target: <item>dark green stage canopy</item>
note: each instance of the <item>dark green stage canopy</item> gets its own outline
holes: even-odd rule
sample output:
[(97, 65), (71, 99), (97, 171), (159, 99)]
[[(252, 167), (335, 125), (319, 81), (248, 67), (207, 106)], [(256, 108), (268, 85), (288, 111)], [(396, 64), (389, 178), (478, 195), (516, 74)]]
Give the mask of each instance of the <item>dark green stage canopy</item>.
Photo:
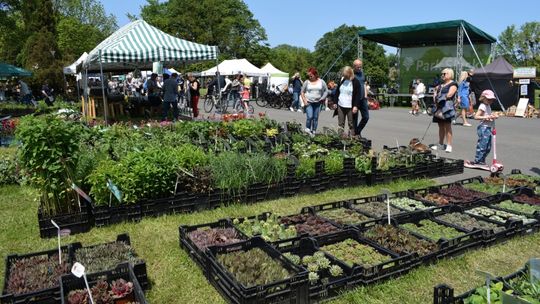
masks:
[(11, 65), (4, 63), (0, 63), (0, 77), (27, 77), (32, 76), (31, 72), (21, 68)]
[[(473, 44), (485, 44), (494, 43), (496, 39), (478, 28), (463, 20), (452, 20), (448, 21), (420, 24), (391, 27), (375, 29), (363, 30), (359, 32), (359, 36), (365, 39), (379, 43), (399, 48), (412, 47), (443, 45), (455, 45), (457, 41), (457, 30), (463, 23), (463, 25)], [(466, 37), (464, 40), (467, 41)]]

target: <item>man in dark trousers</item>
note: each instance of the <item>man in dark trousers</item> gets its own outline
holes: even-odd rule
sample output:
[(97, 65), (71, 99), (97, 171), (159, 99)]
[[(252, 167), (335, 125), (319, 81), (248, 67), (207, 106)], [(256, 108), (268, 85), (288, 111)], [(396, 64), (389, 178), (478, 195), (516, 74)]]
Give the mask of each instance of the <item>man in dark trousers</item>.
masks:
[[(362, 69), (363, 63), (361, 59), (357, 59), (353, 62), (353, 66), (355, 77), (359, 80), (360, 84), (360, 95), (362, 98), (360, 105), (359, 110), (353, 117), (353, 121), (356, 121), (355, 134), (361, 139), (361, 133), (365, 126), (366, 126), (369, 119), (369, 112), (368, 105), (367, 96), (365, 88), (365, 76)], [(359, 114), (361, 115), (361, 119), (359, 122)]]
[(163, 106), (162, 121), (165, 121), (167, 118), (169, 109), (172, 105), (173, 111), (173, 119), (175, 122), (178, 118), (178, 102), (177, 104), (178, 91), (177, 74), (173, 73), (170, 78), (166, 79), (163, 84), (163, 95), (164, 93), (163, 101)]

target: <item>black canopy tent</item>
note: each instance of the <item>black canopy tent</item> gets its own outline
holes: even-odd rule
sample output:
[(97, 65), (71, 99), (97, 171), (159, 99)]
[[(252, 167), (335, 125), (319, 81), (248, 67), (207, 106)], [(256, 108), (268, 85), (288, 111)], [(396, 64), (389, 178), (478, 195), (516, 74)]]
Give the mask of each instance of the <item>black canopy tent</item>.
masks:
[[(518, 92), (519, 86), (513, 84), (513, 75), (514, 69), (503, 57), (499, 57), (491, 63), (479, 69), (474, 69), (471, 84), (471, 88), (475, 93), (476, 96), (480, 96), (482, 91), (488, 89), (494, 90), (495, 94), (498, 96), (504, 107), (508, 107), (514, 105), (518, 99)], [(492, 106), (492, 108), (500, 110), (500, 106), (495, 102)]]
[(451, 20), (448, 21), (409, 25), (384, 28), (363, 30), (358, 33), (358, 57), (362, 58), (363, 39), (398, 48), (398, 62), (402, 63), (400, 59), (402, 49), (441, 46), (441, 47), (456, 46), (455, 59), (453, 68), (457, 77), (463, 69), (463, 50), (464, 40), (473, 47), (475, 53), (474, 44), (486, 44), (490, 45), (496, 41), (495, 38), (469, 23), (463, 20)]

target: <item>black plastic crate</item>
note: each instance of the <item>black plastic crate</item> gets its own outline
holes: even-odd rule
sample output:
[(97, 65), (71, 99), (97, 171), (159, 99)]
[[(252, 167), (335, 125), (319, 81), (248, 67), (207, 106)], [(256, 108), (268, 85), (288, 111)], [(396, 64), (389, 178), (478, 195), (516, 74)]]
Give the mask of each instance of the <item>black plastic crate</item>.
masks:
[[(429, 257), (432, 258), (441, 258), (447, 256), (452, 256), (461, 254), (464, 251), (479, 246), (483, 245), (484, 240), (483, 235), (481, 230), (476, 230), (471, 232), (457, 227), (453, 227), (445, 223), (434, 220), (431, 213), (425, 212), (415, 213), (414, 218), (410, 218), (405, 221), (396, 220), (399, 227), (408, 231), (416, 237), (437, 243), (441, 249), (435, 257)], [(428, 220), (440, 225), (456, 229), (462, 235), (451, 239), (446, 239), (442, 238), (438, 240), (434, 240), (415, 231), (403, 227), (403, 224), (411, 224), (418, 225), (421, 220)]]
[[(440, 223), (459, 229), (465, 230), (471, 232), (478, 230), (482, 232), (484, 245), (490, 245), (497, 242), (505, 241), (519, 233), (523, 225), (521, 221), (508, 221), (504, 223), (481, 217), (471, 214), (464, 213), (462, 208), (455, 206), (451, 206), (443, 211), (432, 212), (433, 221)], [(500, 227), (502, 231), (495, 231), (492, 229), (480, 229), (478, 228), (471, 230), (461, 226), (459, 224), (450, 222), (443, 219), (438, 218), (439, 216), (453, 213), (460, 213), (482, 222), (490, 223)]]
[[(350, 208), (351, 208), (374, 219), (387, 219), (387, 215), (386, 210), (387, 210), (386, 197), (385, 195), (375, 195), (377, 196), (366, 197), (353, 199), (349, 200), (350, 204)], [(381, 208), (385, 209), (385, 214), (381, 216), (368, 211), (362, 209), (362, 205), (366, 204), (380, 204)], [(407, 215), (408, 212), (401, 209), (395, 207), (390, 204), (392, 209), (391, 214), (391, 218), (400, 218)], [(357, 225), (357, 227), (365, 227), (365, 223), (360, 225)]]
[[(367, 215), (351, 207), (351, 200), (341, 201), (328, 203), (307, 207), (302, 208), (301, 213), (311, 213), (316, 215), (322, 218), (331, 223), (335, 226), (339, 227), (343, 229), (352, 228), (365, 223), (375, 221), (375, 218), (370, 217)], [(318, 214), (321, 212), (329, 210), (341, 209), (341, 208), (349, 210), (360, 215), (364, 216), (369, 219), (369, 220), (352, 224), (348, 224), (334, 220), (328, 218), (323, 215)]]
[[(347, 269), (343, 269), (343, 274), (337, 277), (333, 277), (328, 270), (320, 270), (316, 273), (319, 275), (319, 280), (314, 284), (310, 282), (309, 289), (309, 298), (310, 302), (318, 302), (336, 297), (344, 290), (354, 286), (353, 282), (348, 281), (350, 273), (346, 273)], [(285, 250), (279, 250), (284, 254), (288, 253), (296, 255), (302, 259), (304, 256), (311, 255), (318, 251), (316, 241), (311, 238), (302, 238), (294, 241), (293, 245)], [(325, 257), (330, 261), (330, 265), (341, 265), (333, 257), (325, 253)], [(297, 265), (303, 267), (303, 265)]]
[[(486, 204), (479, 206), (475, 206), (476, 209), (482, 207), (491, 209), (494, 211), (506, 212), (508, 215), (499, 214), (498, 217), (504, 219), (504, 223), (511, 222), (521, 222), (518, 229), (517, 233), (522, 235), (533, 233), (537, 231), (540, 227), (540, 221), (533, 216), (520, 214), (513, 211), (508, 211), (500, 209), (488, 204)], [(469, 214), (472, 214), (477, 211), (471, 210), (475, 208), (468, 208), (464, 211)], [(491, 218), (484, 214), (477, 215), (482, 218)], [(496, 204), (500, 201), (496, 201), (492, 204)], [(520, 217), (524, 217), (526, 219), (520, 219)], [(502, 220), (499, 221), (503, 222)]]
[(314, 237), (317, 245), (317, 250), (324, 252), (322, 248), (326, 245), (334, 244), (349, 239), (354, 240), (361, 244), (372, 248), (381, 254), (389, 256), (390, 260), (379, 264), (366, 267), (362, 265), (355, 264), (351, 266), (338, 258), (333, 256), (331, 253), (326, 253), (334, 259), (349, 275), (348, 285), (361, 283), (369, 284), (405, 273), (410, 270), (414, 263), (414, 258), (412, 254), (400, 255), (394, 252), (380, 246), (376, 243), (362, 237), (359, 231), (353, 229), (349, 229), (344, 231), (332, 234), (322, 236)]
[[(150, 289), (150, 284), (147, 275), (147, 269), (145, 261), (139, 258), (140, 261), (132, 266), (139, 283), (144, 290)], [(105, 244), (109, 243), (105, 243), (88, 246), (83, 247), (81, 243), (77, 242), (72, 244), (72, 255), (71, 259), (76, 262), (75, 254), (78, 249), (85, 248), (91, 248)], [(129, 235), (126, 233), (123, 234), (119, 234), (114, 242), (108, 242), (111, 243), (118, 242), (122, 242), (132, 247)]]
[[(147, 304), (147, 302), (144, 293), (132, 268), (128, 263), (118, 264), (116, 268), (111, 270), (87, 275), (87, 280), (91, 289), (99, 279), (103, 279), (110, 284), (114, 280), (122, 279), (133, 283), (132, 300), (140, 304)], [(70, 291), (81, 289), (84, 290), (86, 286), (83, 278), (78, 278), (72, 274), (61, 276), (60, 281), (60, 286), (61, 304), (68, 304), (68, 295)]]
[(512, 195), (512, 199), (516, 201), (517, 202), (528, 203), (524, 201), (519, 199), (517, 196), (525, 195), (529, 197), (533, 197), (537, 199), (540, 199), (540, 195), (537, 195), (534, 190), (529, 188), (523, 187), (522, 187), (514, 190), (509, 193), (510, 194)]
[[(304, 268), (293, 264), (278, 251), (267, 243), (260, 237), (255, 237), (245, 242), (224, 246), (215, 246), (207, 248), (208, 261), (207, 266), (208, 274), (208, 278), (210, 282), (228, 302), (241, 304), (248, 303), (288, 303), (292, 304), (309, 303), (309, 284), (307, 276), (308, 274)], [(257, 286), (247, 287), (238, 282), (234, 276), (222, 265), (217, 260), (217, 255), (238, 251), (246, 251), (255, 248), (260, 248), (272, 258), (279, 261), (283, 267), (295, 274), (289, 278), (281, 281)]]
[(56, 237), (58, 232), (56, 227), (52, 225), (51, 220), (53, 220), (59, 225), (61, 230), (69, 230), (70, 235), (87, 232), (91, 229), (94, 223), (90, 208), (90, 204), (80, 197), (81, 207), (81, 212), (66, 214), (62, 214), (50, 217), (44, 215), (41, 208), (38, 209), (38, 221), (41, 238), (49, 238)]
[[(2, 294), (0, 297), (0, 303), (5, 304), (41, 303), (44, 304), (54, 304), (58, 303), (60, 296), (60, 287), (58, 283), (54, 287), (28, 293), (15, 295), (13, 294), (7, 293), (8, 283), (10, 277), (12, 264), (21, 259), (40, 256), (45, 256), (50, 257), (58, 253), (58, 249), (54, 249), (45, 251), (20, 255), (16, 254), (7, 256), (5, 264), (6, 265), (4, 279), (4, 284)], [(61, 251), (67, 259), (67, 263), (69, 267), (68, 272), (71, 268), (72, 263), (71, 254), (72, 250), (71, 245), (61, 246)]]
[(207, 257), (206, 254), (206, 248), (201, 249), (193, 242), (189, 236), (190, 232), (200, 229), (225, 228), (230, 228), (235, 229), (243, 240), (247, 240), (249, 238), (233, 225), (230, 220), (226, 219), (222, 219), (216, 222), (196, 225), (192, 226), (184, 225), (179, 226), (179, 239), (180, 247), (184, 249), (188, 254), (196, 263), (200, 267), (203, 272), (206, 272)]
[(120, 223), (128, 221), (140, 221), (142, 217), (142, 213), (140, 201), (139, 203), (127, 204), (119, 206), (97, 206), (94, 204), (92, 204), (92, 214), (94, 218), (95, 226), (98, 227), (106, 226)]
[[(425, 202), (418, 199), (414, 197), (414, 193), (410, 190), (405, 190), (407, 191), (402, 191), (391, 193), (389, 196), (391, 206), (404, 212), (403, 214), (399, 214), (401, 217), (406, 216), (410, 213), (421, 212), (431, 210), (439, 210), (443, 208), (438, 206), (433, 206), (433, 204), (426, 204)], [(409, 209), (396, 204), (396, 203), (391, 201), (395, 199), (399, 199), (401, 198), (406, 198), (415, 201), (418, 205), (422, 204), (426, 208), (419, 208), (415, 205), (409, 205)]]
[(462, 187), (467, 191), (476, 195), (476, 196), (469, 200), (464, 201), (461, 197), (455, 195), (447, 194), (442, 194), (443, 195), (451, 200), (450, 205), (458, 201), (460, 206), (466, 206), (480, 204), (487, 202), (491, 202), (501, 198), (501, 194), (490, 195), (490, 194), (477, 191), (469, 189), (463, 187), (463, 185), (477, 181), (481, 180), (481, 177), (474, 177), (450, 183), (421, 189), (411, 190), (411, 197), (434, 206), (439, 206), (434, 202), (428, 200), (422, 197), (430, 193), (436, 194), (441, 194), (441, 188), (442, 189), (447, 189), (451, 187)]

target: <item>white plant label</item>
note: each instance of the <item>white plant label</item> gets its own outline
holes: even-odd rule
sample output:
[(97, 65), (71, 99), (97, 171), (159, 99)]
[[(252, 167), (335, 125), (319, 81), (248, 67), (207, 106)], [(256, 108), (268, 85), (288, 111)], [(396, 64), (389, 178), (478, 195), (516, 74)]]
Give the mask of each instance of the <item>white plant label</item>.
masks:
[(495, 276), (488, 272), (483, 271), (479, 270), (476, 270), (477, 273), (485, 277), (485, 279), (487, 290), (487, 303), (490, 304), (491, 304), (490, 291), (490, 287), (492, 279), (496, 277)]
[(85, 272), (85, 267), (81, 264), (77, 262), (72, 266), (71, 272), (74, 275), (79, 278), (83, 277), (86, 287), (90, 299), (90, 303), (93, 304), (94, 304), (94, 301), (92, 295), (91, 290), (89, 286)]
[(53, 226), (57, 229), (57, 233), (58, 247), (59, 265), (63, 264), (62, 263), (61, 245), (61, 243), (60, 236), (61, 238), (60, 228), (55, 221), (51, 219), (51, 222)]
[(503, 174), (502, 176), (503, 178), (503, 193), (506, 192), (506, 185), (508, 176)]
[(391, 219), (390, 202), (390, 197), (391, 191), (387, 189), (381, 189), (381, 193), (386, 196), (385, 197), (385, 198), (387, 206), (387, 215), (388, 225), (392, 224), (391, 223)]

